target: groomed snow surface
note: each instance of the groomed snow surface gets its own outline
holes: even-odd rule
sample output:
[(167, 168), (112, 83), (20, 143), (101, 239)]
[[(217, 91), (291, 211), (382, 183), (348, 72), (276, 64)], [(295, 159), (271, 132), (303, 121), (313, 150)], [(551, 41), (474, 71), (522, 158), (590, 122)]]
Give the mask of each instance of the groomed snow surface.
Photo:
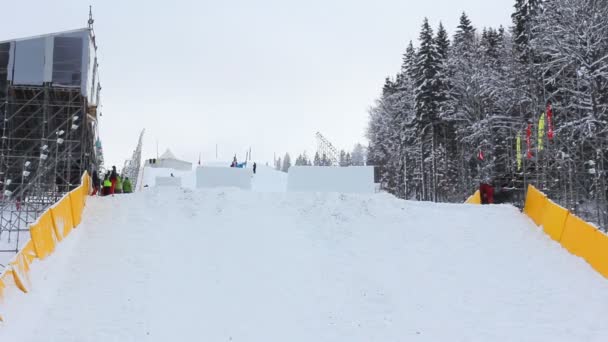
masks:
[(402, 201), (385, 194), (355, 195), (308, 193), (262, 193), (232, 189), (198, 190), (171, 188), (149, 188), (140, 193), (88, 200), (83, 222), (49, 259), (36, 263), (31, 272), (33, 288), (29, 294), (7, 293), (7, 321), (0, 329), (0, 341), (36, 342), (117, 341), (559, 341), (608, 341), (608, 281), (550, 239), (513, 207), (434, 204)]

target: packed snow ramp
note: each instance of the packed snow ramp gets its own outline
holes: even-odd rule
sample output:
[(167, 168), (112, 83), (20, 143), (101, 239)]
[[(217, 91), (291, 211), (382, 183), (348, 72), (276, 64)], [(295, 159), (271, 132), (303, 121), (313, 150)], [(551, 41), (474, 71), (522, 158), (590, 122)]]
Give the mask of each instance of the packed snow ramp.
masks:
[(572, 256), (513, 207), (435, 204), (402, 201), (385, 194), (355, 195), (307, 193), (263, 193), (235, 190), (186, 190), (174, 188), (153, 188), (137, 194), (89, 199), (81, 224), (52, 256), (31, 266), (32, 287), (27, 295), (7, 296), (7, 320), (0, 328), (0, 341), (308, 341), (606, 341), (608, 337), (608, 282), (583, 260)]

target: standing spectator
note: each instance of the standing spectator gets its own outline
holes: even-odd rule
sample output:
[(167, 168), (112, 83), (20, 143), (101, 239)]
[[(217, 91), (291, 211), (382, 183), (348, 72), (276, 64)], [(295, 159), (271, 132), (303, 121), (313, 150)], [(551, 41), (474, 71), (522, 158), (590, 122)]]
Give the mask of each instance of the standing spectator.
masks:
[(479, 188), (481, 200), (481, 204), (493, 204), (494, 202), (494, 188), (491, 184), (491, 182), (485, 182), (480, 184), (480, 188)]
[(254, 161), (253, 166), (253, 173), (256, 174), (257, 166), (257, 165)]
[(106, 174), (103, 184), (103, 186), (102, 195), (105, 196), (109, 195), (111, 191), (112, 184), (109, 178), (109, 174)]
[(123, 193), (123, 183), (122, 178), (121, 176), (117, 176), (117, 179), (115, 189), (115, 193), (119, 193), (117, 194)]
[(92, 179), (93, 191), (91, 195), (91, 196), (95, 196), (98, 192), (100, 188), (100, 180), (98, 172), (95, 170), (93, 170), (92, 175)]
[(123, 182), (123, 193), (132, 193), (132, 184), (129, 178), (127, 177), (126, 176)]
[(112, 169), (109, 179), (111, 183), (110, 193), (113, 197), (114, 196), (116, 184), (117, 183), (118, 175), (116, 170), (116, 166), (113, 166)]

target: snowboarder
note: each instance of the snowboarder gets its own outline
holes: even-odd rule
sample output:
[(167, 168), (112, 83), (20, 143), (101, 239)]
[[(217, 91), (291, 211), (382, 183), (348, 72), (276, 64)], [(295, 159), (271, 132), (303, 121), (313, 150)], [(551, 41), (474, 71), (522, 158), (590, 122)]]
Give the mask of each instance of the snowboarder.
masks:
[(256, 174), (257, 166), (257, 165), (254, 161), (253, 166), (253, 173)]

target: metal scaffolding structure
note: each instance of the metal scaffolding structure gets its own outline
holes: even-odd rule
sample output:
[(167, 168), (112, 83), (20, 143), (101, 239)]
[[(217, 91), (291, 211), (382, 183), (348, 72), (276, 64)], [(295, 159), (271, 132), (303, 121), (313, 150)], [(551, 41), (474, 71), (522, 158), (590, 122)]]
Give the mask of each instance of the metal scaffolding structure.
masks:
[[(76, 32), (86, 38), (74, 38), (74, 33), (56, 34), (41, 38), (33, 38), (28, 41), (47, 39), (55, 44), (54, 51), (53, 80), (27, 83), (23, 81), (17, 82), (15, 77), (15, 60), (19, 61), (14, 47), (20, 48), (20, 42), (25, 40), (0, 44), (0, 188), (0, 253), (16, 253), (24, 241), (20, 241), (20, 232), (28, 232), (30, 224), (34, 222), (41, 213), (71, 190), (80, 185), (82, 173), (98, 168), (102, 157), (95, 144), (98, 140), (97, 119), (100, 87), (96, 81), (97, 61), (95, 56), (92, 68), (92, 80), (87, 79), (87, 75), (68, 75), (75, 80), (72, 86), (53, 81), (63, 76), (61, 67), (65, 68), (65, 63), (60, 64), (55, 60), (62, 58), (63, 48), (61, 39), (90, 39), (95, 52), (96, 48), (91, 16), (88, 28)], [(90, 91), (83, 91), (83, 85), (86, 81), (97, 91), (94, 102)], [(13, 65), (2, 63), (10, 52)], [(86, 56), (92, 60), (93, 53)]]
[(325, 157), (331, 164), (330, 166), (334, 166), (338, 165), (339, 152), (338, 151), (329, 140), (324, 137), (319, 131), (315, 134), (317, 141), (317, 151), (320, 157), (326, 156)]
[(138, 184), (138, 178), (140, 173), (141, 165), (141, 161), (143, 140), (145, 129), (140, 132), (137, 146), (132, 155), (131, 159), (127, 160), (123, 168), (123, 177), (128, 177), (135, 186)]

